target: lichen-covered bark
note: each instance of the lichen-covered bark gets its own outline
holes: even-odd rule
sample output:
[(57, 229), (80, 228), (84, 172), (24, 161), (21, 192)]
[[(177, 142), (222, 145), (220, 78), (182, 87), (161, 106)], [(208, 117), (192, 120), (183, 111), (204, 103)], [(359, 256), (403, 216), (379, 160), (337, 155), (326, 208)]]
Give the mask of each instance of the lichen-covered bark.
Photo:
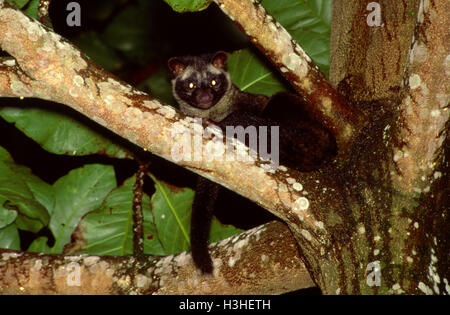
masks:
[(363, 113), (348, 104), (330, 84), (324, 75), (300, 46), (290, 35), (272, 16), (267, 13), (261, 4), (254, 0), (214, 0), (219, 6), (243, 31), (266, 57), (278, 68), (280, 72), (291, 84), (293, 88), (307, 100), (326, 126), (332, 131), (336, 138), (341, 152), (346, 150), (365, 121)]
[[(351, 56), (358, 63), (369, 55), (371, 67), (363, 68), (363, 85), (357, 80), (345, 80), (355, 73), (347, 58), (335, 81), (345, 79), (339, 86), (353, 100), (372, 100), (356, 109), (340, 98), (290, 36), (253, 0), (216, 0), (219, 5), (254, 41), (266, 55), (323, 116), (349, 154), (340, 154), (335, 162), (316, 172), (302, 174), (281, 166), (272, 172), (255, 163), (216, 161), (212, 164), (206, 161), (184, 162), (184, 166), (206, 176), (251, 199), (273, 212), (288, 224), (301, 250), (302, 256), (313, 279), (325, 294), (365, 293), (449, 293), (449, 244), (446, 233), (449, 229), (448, 208), (450, 191), (448, 185), (448, 88), (449, 58), (446, 43), (450, 42), (448, 25), (450, 10), (448, 0), (421, 0), (416, 14), (418, 21), (409, 55), (405, 43), (412, 40), (405, 27), (394, 27), (393, 21), (409, 21), (405, 10), (414, 7), (414, 2), (402, 2), (403, 10), (396, 10), (397, 5), (384, 4), (386, 32), (378, 35), (379, 29), (359, 23), (366, 0), (348, 3), (352, 28), (367, 27), (349, 39)], [(58, 36), (44, 29), (15, 10), (5, 8), (0, 0), (0, 43), (15, 59), (0, 65), (0, 92), (7, 96), (34, 96), (66, 104), (133, 142), (169, 160), (173, 160), (170, 150), (176, 141), (171, 134), (172, 128), (183, 128), (194, 123), (169, 107), (121, 82), (85, 59), (79, 51)], [(286, 258), (280, 266), (276, 260), (266, 260), (264, 250), (271, 249), (277, 258), (284, 253), (291, 255), (296, 277), (301, 275), (300, 257), (286, 247), (279, 253), (267, 239), (263, 248), (258, 247), (258, 231), (224, 244), (225, 249), (216, 256), (215, 263), (222, 279), (229, 275), (222, 292), (244, 293), (236, 287), (227, 287), (228, 283), (241, 284), (233, 268), (238, 267), (245, 279), (251, 279), (250, 263), (263, 262), (257, 276), (287, 280), (289, 276), (281, 266), (291, 261)], [(173, 288), (179, 281), (171, 271), (172, 264), (190, 266), (187, 254), (167, 258), (158, 264), (163, 275), (164, 293), (182, 293)], [(183, 293), (199, 286), (197, 280), (184, 282)], [(389, 43), (395, 47), (395, 58), (381, 57), (390, 54), (382, 45)], [(376, 89), (377, 83), (383, 76), (388, 85)], [(191, 265), (182, 276), (187, 280), (193, 271)], [(255, 281), (244, 287), (256, 291)], [(379, 275), (380, 283), (374, 283), (373, 274)], [(391, 93), (387, 86), (396, 88), (400, 93)], [(335, 34), (333, 41), (344, 38), (342, 34)], [(367, 38), (376, 38), (372, 44), (367, 45)], [(304, 276), (292, 281), (300, 284)], [(405, 65), (394, 67), (395, 60)], [(138, 283), (148, 284), (144, 277)], [(345, 34), (349, 29), (344, 27), (340, 31)], [(335, 18), (333, 23), (338, 24), (341, 19)], [(367, 87), (369, 94), (360, 92)], [(369, 121), (363, 128), (362, 121)], [(243, 249), (252, 249), (244, 254)]]
[[(366, 101), (397, 98), (400, 89), (401, 80), (403, 76), (411, 40), (415, 25), (419, 0), (390, 1), (386, 0), (371, 2), (380, 6), (370, 6), (368, 1), (361, 1), (343, 0), (341, 1), (333, 1), (333, 10), (331, 34), (331, 47), (330, 80), (334, 86), (340, 85), (340, 89), (351, 101)], [(371, 16), (377, 13), (379, 7), (380, 26), (371, 23)]]
[[(228, 294), (279, 294), (302, 288), (310, 287), (314, 285), (305, 266), (298, 257), (297, 244), (286, 226), (279, 222), (272, 222), (237, 236), (231, 237), (211, 246), (216, 272), (215, 277), (203, 276), (197, 271), (188, 252), (164, 257), (140, 256), (104, 257), (84, 255), (49, 255), (34, 253), (23, 253), (0, 249), (0, 294)], [(234, 268), (238, 268), (243, 271), (237, 274)], [(223, 266), (222, 261), (226, 262)]]
[[(349, 97), (355, 100), (372, 100), (361, 105), (371, 119), (368, 127), (360, 134), (347, 165), (343, 167), (342, 192), (346, 197), (346, 222), (351, 228), (346, 228), (349, 239), (337, 248), (340, 265), (337, 271), (340, 293), (372, 293), (449, 294), (449, 253), (448, 235), (449, 225), (448, 212), (449, 198), (448, 177), (448, 140), (449, 113), (448, 44), (450, 37), (448, 26), (450, 7), (448, 1), (425, 1), (413, 11), (417, 24), (413, 32), (406, 29), (409, 23), (399, 24), (407, 17), (406, 12), (416, 7), (415, 2), (381, 2), (386, 30), (367, 26), (361, 17), (365, 11), (366, 2), (334, 2), (334, 23), (342, 27), (332, 27), (334, 33), (332, 39), (333, 52), (331, 76)], [(381, 286), (369, 287), (366, 282), (367, 275), (366, 266), (372, 262), (379, 262), (381, 269)], [(393, 10), (398, 5), (404, 6), (404, 10)], [(391, 56), (387, 51), (388, 47), (393, 50)], [(329, 287), (334, 286), (334, 281), (329, 281)], [(366, 39), (374, 37), (379, 39), (372, 41)], [(407, 38), (411, 42), (405, 47)]]

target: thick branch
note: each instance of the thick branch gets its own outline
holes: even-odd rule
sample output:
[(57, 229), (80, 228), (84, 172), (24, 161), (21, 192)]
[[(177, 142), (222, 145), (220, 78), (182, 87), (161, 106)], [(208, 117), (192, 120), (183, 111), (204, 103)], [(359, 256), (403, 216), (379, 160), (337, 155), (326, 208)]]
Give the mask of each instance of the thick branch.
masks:
[[(121, 136), (166, 159), (175, 162), (172, 150), (188, 135), (193, 140), (195, 130), (203, 127), (190, 118), (182, 115), (169, 106), (164, 105), (116, 78), (94, 64), (72, 45), (56, 34), (46, 29), (17, 10), (6, 8), (4, 2), (0, 2), (0, 45), (16, 59), (15, 71), (2, 73), (2, 83), (7, 86), (0, 88), (6, 96), (33, 96), (65, 104), (82, 113)], [(290, 221), (310, 230), (306, 233), (308, 241), (315, 238), (316, 233), (324, 233), (323, 225), (312, 213), (312, 209), (317, 213), (333, 204), (339, 207), (338, 201), (343, 199), (332, 186), (328, 187), (327, 194), (322, 194), (327, 185), (333, 185), (335, 176), (328, 174), (300, 174), (281, 166), (274, 172), (252, 162), (216, 160), (211, 164), (205, 157), (199, 160), (178, 162), (178, 163), (227, 187), (256, 202), (284, 220)], [(210, 139), (201, 138), (201, 150), (205, 150)], [(191, 140), (192, 152), (196, 149), (197, 142)], [(235, 143), (235, 150), (242, 150), (241, 146)], [(176, 130), (183, 130), (182, 134), (177, 134)], [(321, 196), (313, 200), (309, 198)]]
[(450, 71), (450, 59), (448, 53), (448, 44), (450, 40), (450, 31), (448, 25), (450, 18), (450, 2), (445, 0), (436, 0), (434, 1), (420, 1), (416, 30), (409, 55), (409, 59), (404, 78), (403, 97), (400, 109), (399, 126), (395, 132), (397, 140), (394, 149), (394, 160), (397, 170), (393, 178), (397, 188), (410, 192), (429, 192), (431, 183), (443, 175), (435, 168), (442, 162), (443, 144), (447, 136), (449, 119), (450, 83), (449, 77)]
[(340, 150), (345, 150), (351, 143), (361, 127), (364, 121), (362, 113), (348, 104), (330, 84), (325, 76), (284, 28), (270, 16), (258, 2), (253, 0), (214, 0), (219, 6), (245, 33), (260, 50), (280, 71), (292, 85), (297, 92), (304, 96), (336, 137)]
[[(296, 243), (286, 226), (279, 222), (273, 222), (212, 245), (215, 266), (218, 270), (216, 277), (202, 276), (197, 272), (189, 253), (157, 258), (150, 256), (144, 256), (141, 261), (129, 256), (115, 257), (107, 256), (103, 257), (82, 255), (65, 256), (61, 255), (47, 255), (32, 253), (19, 253), (8, 250), (0, 250), (0, 294), (9, 294), (156, 294), (277, 294), (314, 286), (307, 270), (299, 257)], [(236, 267), (243, 271), (236, 274)]]

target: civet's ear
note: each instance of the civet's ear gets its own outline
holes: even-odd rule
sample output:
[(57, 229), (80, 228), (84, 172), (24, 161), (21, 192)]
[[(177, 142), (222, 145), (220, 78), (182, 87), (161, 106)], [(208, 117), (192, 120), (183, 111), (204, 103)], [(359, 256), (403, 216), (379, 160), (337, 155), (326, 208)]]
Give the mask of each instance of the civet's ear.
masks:
[(186, 65), (177, 57), (173, 57), (168, 60), (168, 66), (171, 72), (173, 77), (176, 77), (186, 70)]
[(220, 51), (216, 53), (215, 53), (211, 61), (214, 66), (220, 69), (225, 70), (226, 70), (227, 62), (227, 55), (225, 52), (221, 51)]

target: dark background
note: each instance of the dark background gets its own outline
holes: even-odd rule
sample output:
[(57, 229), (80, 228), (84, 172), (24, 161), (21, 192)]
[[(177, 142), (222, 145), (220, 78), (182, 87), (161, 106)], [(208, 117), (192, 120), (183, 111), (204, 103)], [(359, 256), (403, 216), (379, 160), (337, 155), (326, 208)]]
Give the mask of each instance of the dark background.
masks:
[[(81, 26), (69, 27), (66, 22), (66, 7), (70, 0), (53, 0), (50, 7), (50, 17), (55, 31), (76, 44), (95, 61), (127, 82), (146, 91), (146, 80), (156, 73), (166, 79), (169, 86), (169, 78), (166, 69), (166, 62), (171, 56), (192, 55), (223, 50), (230, 52), (250, 46), (249, 41), (214, 4), (204, 11), (192, 13), (177, 13), (161, 0), (115, 0), (77, 1), (81, 6)], [(12, 125), (0, 118), (0, 145), (9, 152), (17, 163), (29, 167), (34, 174), (51, 184), (71, 170), (90, 163), (110, 164), (114, 166), (119, 186), (127, 178), (132, 176), (137, 170), (137, 164), (134, 160), (109, 158), (104, 156), (86, 156), (82, 157), (50, 154)], [(174, 164), (143, 151), (67, 107), (37, 99), (8, 99), (2, 98), (0, 106), (41, 106), (68, 114), (96, 130), (120, 142), (138, 155), (140, 159), (150, 162), (150, 171), (158, 178), (176, 186), (195, 188), (196, 175)], [(223, 188), (216, 206), (215, 214), (222, 223), (231, 224), (242, 229), (248, 229), (275, 219), (270, 213), (244, 198)], [(44, 235), (49, 238), (49, 245), (52, 246), (53, 238), (49, 230), (45, 228), (36, 234), (21, 231), (21, 246), (24, 251), (35, 238)], [(102, 50), (112, 57), (108, 61), (102, 51), (91, 53), (96, 40), (101, 41)], [(152, 180), (146, 177), (145, 191), (151, 196), (154, 191)], [(300, 290), (304, 294), (320, 294), (319, 289)]]
[[(139, 13), (146, 16), (144, 24), (138, 20), (137, 24), (142, 27), (139, 40), (129, 41), (140, 49), (149, 49), (135, 54), (108, 46), (120, 58), (119, 67), (111, 70), (122, 79), (136, 86), (160, 69), (165, 70), (167, 59), (176, 55), (192, 55), (220, 50), (232, 51), (246, 47), (249, 43), (214, 4), (207, 9), (199, 12), (181, 14), (174, 11), (164, 2), (153, 0), (144, 5), (142, 1), (116, 1), (107, 17), (100, 19), (101, 3), (110, 1), (77, 1), (81, 6), (81, 26), (69, 27), (66, 22), (66, 6), (71, 0), (51, 1), (50, 16), (55, 31), (64, 37), (76, 43), (88, 33), (104, 34), (126, 9), (131, 10), (135, 8), (148, 10)], [(16, 162), (31, 168), (34, 174), (51, 184), (71, 170), (90, 163), (109, 164), (114, 166), (119, 186), (127, 178), (132, 176), (137, 169), (137, 162), (127, 159), (117, 159), (94, 155), (83, 157), (52, 154), (44, 150), (36, 143), (25, 135), (12, 124), (0, 119), (0, 146), (8, 150)], [(3, 98), (0, 106), (41, 106), (68, 114), (97, 131), (115, 139), (137, 154), (142, 160), (150, 162), (150, 171), (158, 178), (176, 186), (195, 188), (196, 175), (174, 164), (148, 153), (99, 126), (75, 111), (57, 104), (37, 99), (28, 99), (20, 100)], [(217, 203), (216, 215), (222, 223), (231, 224), (243, 229), (248, 229), (277, 218), (243, 197), (223, 188)], [(50, 231), (41, 231), (39, 235), (24, 235), (20, 246), (25, 250), (34, 238), (43, 234), (52, 239)], [(147, 177), (145, 188), (150, 196), (154, 191), (152, 181)], [(169, 78), (167, 73), (167, 85), (169, 85)], [(126, 23), (118, 26), (126, 27)], [(135, 31), (133, 26), (130, 31)]]

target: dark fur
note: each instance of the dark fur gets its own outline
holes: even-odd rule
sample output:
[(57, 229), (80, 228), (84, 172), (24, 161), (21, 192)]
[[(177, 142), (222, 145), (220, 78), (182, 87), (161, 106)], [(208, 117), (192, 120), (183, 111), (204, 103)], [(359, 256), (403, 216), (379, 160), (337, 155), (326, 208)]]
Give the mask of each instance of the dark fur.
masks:
[[(279, 152), (280, 164), (301, 171), (312, 171), (317, 169), (336, 155), (337, 149), (335, 140), (331, 133), (319, 123), (308, 109), (301, 97), (287, 93), (279, 93), (269, 98), (265, 96), (246, 93), (239, 90), (232, 82), (226, 68), (226, 54), (221, 51), (213, 55), (204, 55), (196, 57), (178, 57), (170, 59), (169, 64), (173, 77), (173, 93), (179, 103), (181, 110), (188, 114), (210, 119), (216, 123), (225, 131), (226, 126), (255, 126), (258, 130), (260, 126), (266, 126), (269, 132), (271, 126), (279, 126)], [(218, 195), (220, 186), (202, 177), (199, 177), (192, 211), (191, 224), (191, 249), (194, 262), (203, 273), (210, 273), (214, 270), (208, 250), (208, 243), (210, 227), (215, 201)], [(192, 81), (206, 94), (213, 95), (211, 105), (207, 110), (197, 103), (193, 94), (198, 93), (186, 86)], [(220, 81), (221, 89), (214, 89), (207, 84), (213, 79)], [(198, 80), (198, 75), (193, 72), (205, 73), (204, 80)], [(214, 74), (208, 73), (212, 64), (215, 68)], [(182, 79), (184, 71), (190, 74)], [(216, 110), (215, 106), (221, 106), (223, 110)], [(270, 139), (270, 132), (266, 138)], [(205, 93), (205, 89), (211, 89)]]

